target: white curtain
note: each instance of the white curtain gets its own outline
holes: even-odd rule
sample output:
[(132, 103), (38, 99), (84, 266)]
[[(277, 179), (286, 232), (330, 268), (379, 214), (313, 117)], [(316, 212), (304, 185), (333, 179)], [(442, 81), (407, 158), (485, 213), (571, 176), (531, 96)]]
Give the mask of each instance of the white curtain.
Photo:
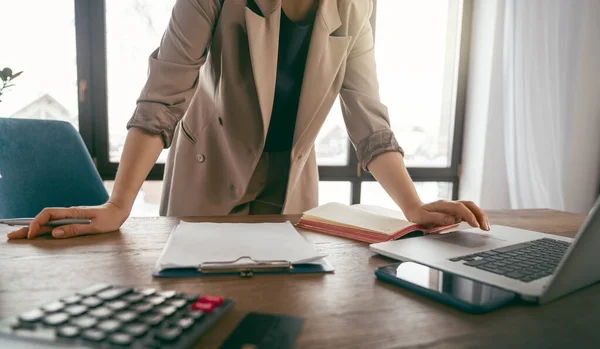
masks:
[(600, 0), (474, 0), (463, 161), (463, 174), (460, 185), (460, 196), (480, 203), (483, 208), (547, 208), (586, 213), (599, 194), (600, 174)]

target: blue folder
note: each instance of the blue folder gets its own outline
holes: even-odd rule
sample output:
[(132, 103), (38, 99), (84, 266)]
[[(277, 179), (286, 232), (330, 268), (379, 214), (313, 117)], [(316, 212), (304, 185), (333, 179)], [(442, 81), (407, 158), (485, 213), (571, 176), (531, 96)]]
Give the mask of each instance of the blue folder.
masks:
[(228, 275), (239, 275), (243, 277), (249, 277), (255, 274), (279, 274), (324, 273), (333, 272), (334, 268), (325, 258), (325, 254), (316, 252), (297, 232), (290, 222), (274, 223), (197, 223), (181, 222), (173, 230), (154, 269), (153, 276), (159, 278)]

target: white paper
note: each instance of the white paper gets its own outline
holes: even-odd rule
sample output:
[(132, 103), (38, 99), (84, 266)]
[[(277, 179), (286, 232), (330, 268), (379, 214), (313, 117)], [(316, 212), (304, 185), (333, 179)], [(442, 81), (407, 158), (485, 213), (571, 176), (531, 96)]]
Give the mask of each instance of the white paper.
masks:
[(359, 204), (355, 204), (351, 206), (357, 208), (358, 208), (369, 212), (381, 215), (397, 218), (403, 220), (407, 220), (405, 216), (402, 211), (398, 210), (394, 210), (379, 206), (373, 205)]
[(316, 252), (312, 247), (296, 230), (290, 222), (278, 223), (199, 223), (181, 222), (172, 232), (160, 256), (156, 266), (157, 270), (162, 270), (170, 268), (196, 268), (204, 262), (220, 262), (233, 261), (241, 257), (247, 256), (257, 260), (282, 260), (289, 261), (293, 264), (306, 263), (318, 260), (326, 256), (326, 254)]

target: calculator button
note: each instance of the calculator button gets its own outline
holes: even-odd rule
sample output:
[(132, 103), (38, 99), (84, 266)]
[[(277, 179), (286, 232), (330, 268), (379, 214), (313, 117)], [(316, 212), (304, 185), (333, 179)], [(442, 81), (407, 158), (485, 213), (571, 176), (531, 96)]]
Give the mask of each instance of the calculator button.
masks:
[(127, 345), (131, 344), (133, 340), (132, 336), (126, 333), (115, 333), (110, 336), (110, 342), (117, 345)]
[(117, 319), (121, 321), (126, 323), (130, 322), (134, 320), (138, 317), (138, 314), (137, 313), (133, 311), (128, 310), (119, 313), (114, 316)]
[(177, 310), (177, 308), (172, 306), (160, 306), (155, 309), (155, 311), (167, 317), (173, 315)]
[(98, 320), (92, 317), (85, 315), (80, 317), (72, 319), (71, 319), (70, 323), (80, 328), (85, 329), (89, 328), (95, 325), (98, 321)]
[(180, 328), (176, 327), (168, 327), (161, 329), (156, 335), (157, 338), (161, 340), (169, 342), (174, 341), (181, 335), (182, 331)]
[(64, 308), (65, 304), (59, 301), (55, 301), (42, 307), (43, 310), (47, 312), (56, 312)]
[(124, 301), (120, 300), (116, 300), (118, 301), (113, 301), (106, 304), (108, 307), (114, 310), (121, 310), (127, 307), (128, 305), (128, 303)]
[(103, 303), (102, 300), (101, 300), (96, 297), (91, 296), (86, 298), (81, 301), (81, 304), (92, 308), (99, 306)]
[(122, 299), (130, 303), (135, 303), (139, 302), (143, 300), (145, 296), (143, 294), (139, 293), (133, 293), (125, 296)]
[(138, 323), (134, 323), (136, 324), (132, 324), (125, 326), (124, 331), (134, 336), (138, 337), (144, 335), (149, 329), (149, 328), (146, 324)]
[(71, 338), (78, 336), (80, 332), (79, 328), (75, 326), (71, 325), (64, 325), (57, 330), (57, 335), (62, 337)]
[(104, 300), (113, 300), (118, 298), (132, 291), (132, 289), (130, 288), (113, 288), (101, 292), (97, 294), (97, 297)]
[(19, 317), (20, 320), (28, 322), (34, 322), (39, 320), (44, 316), (44, 312), (39, 309), (35, 309), (21, 314)]
[(194, 323), (194, 319), (190, 317), (183, 317), (178, 320), (177, 319), (176, 325), (182, 329), (184, 330), (190, 328)]
[(174, 291), (160, 291), (157, 295), (167, 299), (170, 298), (171, 298), (176, 295), (176, 292)]
[(110, 319), (109, 320), (105, 320), (101, 322), (96, 326), (97, 328), (106, 332), (113, 332), (117, 330), (123, 324), (119, 321)]
[(72, 316), (77, 316), (81, 315), (86, 312), (88, 308), (86, 306), (82, 305), (72, 305), (65, 308), (64, 311)]
[(84, 331), (83, 330), (82, 337), (88, 340), (98, 342), (103, 340), (106, 338), (106, 334), (103, 331), (95, 329), (88, 329)]
[(65, 313), (61, 312), (57, 313), (55, 313), (45, 316), (43, 320), (44, 323), (51, 326), (54, 326), (62, 324), (68, 320), (69, 319), (69, 315)]
[(161, 304), (165, 301), (165, 298), (157, 296), (153, 296), (146, 299), (146, 302), (156, 305), (160, 305)]
[(217, 306), (221, 305), (223, 302), (223, 298), (221, 297), (207, 296), (203, 296), (198, 299), (199, 302), (207, 303), (211, 303)]
[(113, 311), (106, 307), (100, 307), (90, 311), (89, 314), (90, 315), (97, 318), (106, 318), (112, 315), (113, 313)]
[(69, 296), (62, 299), (62, 302), (68, 305), (74, 304), (82, 300), (82, 297), (78, 295), (71, 295), (73, 296)]
[(146, 302), (142, 303), (136, 305), (131, 309), (139, 313), (145, 313), (153, 309), (154, 307), (154, 305), (149, 303), (144, 303)]
[(203, 317), (204, 317), (205, 313), (203, 311), (199, 310), (192, 310), (188, 312), (187, 315), (192, 318), (196, 321), (197, 321)]
[(197, 302), (196, 302), (191, 305), (191, 309), (194, 310), (200, 310), (206, 313), (210, 313), (214, 310), (215, 306), (215, 305), (211, 303)]
[(172, 299), (168, 301), (167, 304), (175, 307), (179, 309), (186, 305), (188, 303), (187, 300), (183, 299)]
[(157, 325), (163, 321), (164, 317), (162, 314), (152, 313), (153, 314), (144, 315), (146, 316), (142, 317), (142, 321), (149, 325), (153, 326)]
[(94, 295), (99, 292), (109, 288), (110, 286), (107, 284), (95, 284), (76, 293), (83, 296), (90, 296)]

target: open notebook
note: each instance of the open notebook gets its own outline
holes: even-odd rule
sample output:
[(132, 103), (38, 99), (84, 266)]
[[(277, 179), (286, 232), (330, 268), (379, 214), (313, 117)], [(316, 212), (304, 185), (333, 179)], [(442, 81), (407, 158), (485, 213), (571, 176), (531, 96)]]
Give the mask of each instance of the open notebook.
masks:
[(468, 224), (464, 222), (459, 224), (429, 228), (413, 223), (401, 218), (401, 213), (376, 207), (362, 206), (351, 206), (338, 203), (328, 203), (305, 212), (297, 226), (310, 230), (344, 237), (369, 243), (375, 243), (393, 240), (408, 236), (446, 232), (470, 228)]

